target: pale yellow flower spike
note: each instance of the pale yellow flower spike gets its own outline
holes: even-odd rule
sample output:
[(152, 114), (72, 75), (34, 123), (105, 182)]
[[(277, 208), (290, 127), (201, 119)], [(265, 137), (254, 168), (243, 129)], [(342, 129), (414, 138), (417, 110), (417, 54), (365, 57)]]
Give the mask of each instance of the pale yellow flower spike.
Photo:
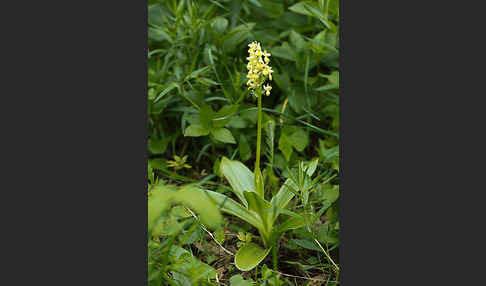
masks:
[[(248, 79), (247, 84), (249, 90), (252, 89), (260, 88), (267, 78), (272, 81), (272, 77), (273, 69), (269, 66), (270, 58), (271, 54), (266, 51), (262, 52), (260, 43), (256, 42), (249, 43), (248, 47), (249, 57), (247, 57), (248, 62), (247, 67), (248, 71), (247, 78)], [(268, 85), (263, 87), (266, 92), (267, 97), (270, 93), (271, 87), (272, 86)]]

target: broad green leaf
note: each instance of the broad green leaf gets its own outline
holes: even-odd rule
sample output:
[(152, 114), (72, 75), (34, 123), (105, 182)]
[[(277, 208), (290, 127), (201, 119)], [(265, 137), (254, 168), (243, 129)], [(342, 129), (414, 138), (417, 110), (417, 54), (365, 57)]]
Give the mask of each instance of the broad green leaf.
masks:
[(302, 129), (298, 129), (297, 131), (290, 135), (289, 140), (294, 148), (298, 151), (301, 152), (306, 148), (309, 143), (309, 136), (307, 132)]
[(275, 74), (274, 79), (276, 83), (279, 88), (286, 92), (290, 92), (291, 88), (290, 78), (287, 72), (283, 71), (285, 72), (279, 73), (273, 73)]
[(193, 124), (187, 127), (184, 133), (184, 136), (196, 137), (208, 135), (209, 134), (209, 130), (206, 129), (201, 126)]
[(213, 135), (215, 139), (224, 143), (229, 143), (236, 144), (236, 142), (232, 134), (228, 129), (224, 128), (217, 128), (211, 130), (211, 134)]
[(235, 264), (238, 269), (242, 271), (247, 271), (251, 270), (257, 266), (268, 254), (272, 248), (265, 249), (261, 248), (261, 247), (254, 243), (247, 243), (242, 247), (238, 250), (235, 256)]
[(291, 61), (296, 61), (296, 54), (294, 50), (290, 46), (287, 42), (283, 42), (283, 43), (281, 46), (277, 46), (272, 48), (271, 51), (272, 56), (274, 56), (278, 57)]
[(251, 212), (245, 207), (232, 199), (222, 194), (216, 192), (210, 191), (206, 191), (206, 194), (215, 202), (217, 206), (221, 211), (235, 216), (247, 222), (253, 226), (258, 229), (263, 229), (263, 223), (260, 217), (258, 217), (255, 213)]
[(321, 11), (320, 11), (315, 3), (308, 1), (302, 1), (290, 7), (289, 6), (289, 10), (296, 13), (305, 15), (313, 17), (320, 20), (328, 29), (331, 29), (331, 25), (326, 19)]
[(290, 42), (291, 42), (296, 49), (296, 52), (298, 53), (303, 52), (306, 46), (306, 43), (303, 37), (298, 33), (293, 30), (291, 30), (289, 37)]
[(248, 204), (244, 196), (243, 191), (255, 191), (255, 179), (254, 175), (243, 163), (223, 157), (220, 166), (223, 176), (227, 179), (236, 195), (245, 206), (248, 207)]
[(199, 114), (199, 119), (202, 127), (206, 129), (211, 130), (213, 126), (212, 121), (212, 120), (214, 117), (214, 112), (211, 107), (211, 106), (205, 103), (201, 105), (201, 106)]
[(323, 200), (326, 200), (331, 203), (336, 201), (337, 200), (339, 196), (339, 192), (337, 187), (331, 187), (333, 188), (329, 188), (325, 189), (323, 196)]
[(215, 127), (223, 127), (230, 122), (233, 117), (233, 116), (237, 111), (239, 106), (235, 105), (225, 105), (225, 106), (221, 108), (217, 113), (216, 111), (212, 119), (214, 128)]
[(336, 49), (325, 42), (326, 38), (326, 34), (328, 30), (323, 30), (311, 39), (310, 40), (310, 45), (313, 52), (317, 54), (325, 55), (330, 51), (328, 50), (337, 51)]
[(322, 251), (313, 241), (305, 239), (293, 239), (289, 240), (289, 243), (294, 243), (299, 246), (306, 249), (318, 251)]
[(232, 116), (230, 121), (228, 124), (229, 127), (239, 129), (248, 127), (247, 126), (247, 122), (240, 116)]
[[(313, 16), (313, 14), (309, 10), (310, 8), (314, 8), (316, 7), (312, 7), (310, 1), (302, 1), (298, 3), (297, 3), (290, 7), (289, 8), (291, 11), (296, 13), (309, 16)], [(318, 12), (320, 12), (319, 10)]]
[(303, 227), (307, 224), (306, 223), (303, 217), (290, 217), (284, 221), (279, 227), (278, 231), (281, 233), (283, 233), (289, 230), (296, 229)]
[[(298, 190), (298, 187), (289, 177), (282, 186), (277, 194), (271, 199), (271, 203), (274, 207), (274, 208), (278, 210), (285, 209), (285, 208), (290, 201), (295, 195), (290, 189), (289, 191), (289, 187), (296, 191)], [(278, 214), (274, 214), (273, 222), (274, 221), (275, 221), (278, 216)]]
[(300, 93), (299, 91), (295, 92), (294, 92), (288, 97), (289, 101), (289, 106), (299, 114), (301, 114), (305, 111), (304, 109), (306, 105), (306, 95), (302, 93), (304, 93), (305, 92)]
[(160, 158), (154, 158), (149, 161), (149, 163), (153, 169), (158, 170), (163, 170), (167, 169), (166, 159)]
[[(241, 117), (255, 124), (257, 123), (257, 108), (253, 108), (253, 109), (246, 110), (242, 110), (240, 113)], [(250, 106), (246, 106), (244, 107), (248, 107)], [(253, 107), (252, 105), (251, 107)]]
[[(256, 213), (262, 220), (264, 227), (263, 232), (264, 230), (265, 235), (270, 235), (270, 230), (272, 226), (271, 220), (274, 214), (271, 212), (273, 205), (267, 201), (261, 196), (255, 192), (244, 191), (245, 197), (248, 203), (248, 209)], [(264, 238), (268, 240), (268, 237)]]

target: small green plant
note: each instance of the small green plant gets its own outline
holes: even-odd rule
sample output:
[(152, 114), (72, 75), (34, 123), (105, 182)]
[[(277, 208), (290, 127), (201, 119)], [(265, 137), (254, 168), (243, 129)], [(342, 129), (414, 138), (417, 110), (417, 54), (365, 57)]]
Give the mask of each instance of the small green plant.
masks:
[(237, 243), (238, 248), (240, 248), (246, 244), (251, 242), (252, 240), (252, 235), (251, 233), (247, 233), (239, 232), (237, 236), (237, 237), (239, 241)]
[(192, 168), (192, 166), (186, 163), (188, 155), (186, 155), (181, 158), (180, 156), (176, 155), (174, 155), (173, 158), (175, 160), (169, 160), (167, 163), (168, 167), (174, 168), (176, 171), (181, 169), (184, 168)]

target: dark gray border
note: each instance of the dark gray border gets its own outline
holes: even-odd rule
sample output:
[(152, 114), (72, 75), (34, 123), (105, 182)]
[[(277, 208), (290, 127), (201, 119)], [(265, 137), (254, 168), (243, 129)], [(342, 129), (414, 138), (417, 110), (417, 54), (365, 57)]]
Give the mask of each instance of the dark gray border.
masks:
[[(12, 280), (1, 285), (141, 285), (147, 278), (147, 242), (146, 238), (147, 206), (146, 188), (147, 164), (146, 138), (147, 110), (146, 90), (147, 80), (147, 3), (143, 1), (110, 1), (40, 2), (4, 3), (18, 7), (2, 7), (2, 18), (9, 16), (2, 41), (2, 66), (6, 72), (2, 77), (2, 89), (8, 87), (9, 91), (3, 91), (2, 111), (12, 111), (11, 118), (2, 118), (2, 143), (12, 142), (11, 147), (2, 148), (8, 156), (2, 156), (3, 169), (1, 182), (10, 186), (2, 186), (2, 194), (13, 198), (1, 198), (2, 212), (9, 206), (9, 210), (2, 213), (2, 256), (5, 265), (1, 281), (11, 275)], [(15, 102), (6, 104), (11, 99)]]

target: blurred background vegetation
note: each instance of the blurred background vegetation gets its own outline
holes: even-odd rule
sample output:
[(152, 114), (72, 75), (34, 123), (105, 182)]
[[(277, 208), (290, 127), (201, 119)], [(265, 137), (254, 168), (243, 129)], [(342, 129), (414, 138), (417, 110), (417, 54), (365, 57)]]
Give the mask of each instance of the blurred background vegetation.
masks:
[[(263, 97), (264, 119), (263, 171), (266, 183), (266, 192), (275, 193), (300, 162), (319, 158), (318, 172), (323, 179), (310, 196), (311, 210), (321, 216), (310, 228), (290, 231), (281, 242), (279, 253), (279, 274), (265, 264), (252, 271), (243, 273), (236, 270), (229, 255), (221, 247), (235, 250), (238, 242), (244, 242), (245, 237), (237, 234), (254, 232), (249, 226), (225, 216), (223, 228), (214, 231), (201, 224), (197, 215), (180, 206), (169, 209), (150, 235), (149, 244), (149, 285), (337, 285), (338, 276), (332, 270), (326, 257), (313, 241), (315, 237), (338, 263), (339, 229), (338, 211), (339, 176), (339, 0), (300, 1), (254, 0), (230, 1), (148, 0), (148, 119), (149, 197), (155, 189), (163, 187), (172, 188), (190, 183), (231, 196), (230, 189), (221, 176), (219, 165), (223, 156), (243, 162), (252, 169), (256, 143), (256, 99), (249, 94), (246, 84), (248, 42), (257, 41), (271, 54), (270, 66), (274, 69), (271, 95)], [(300, 204), (296, 201), (291, 207), (298, 209)], [(217, 129), (225, 132), (211, 132)]]

